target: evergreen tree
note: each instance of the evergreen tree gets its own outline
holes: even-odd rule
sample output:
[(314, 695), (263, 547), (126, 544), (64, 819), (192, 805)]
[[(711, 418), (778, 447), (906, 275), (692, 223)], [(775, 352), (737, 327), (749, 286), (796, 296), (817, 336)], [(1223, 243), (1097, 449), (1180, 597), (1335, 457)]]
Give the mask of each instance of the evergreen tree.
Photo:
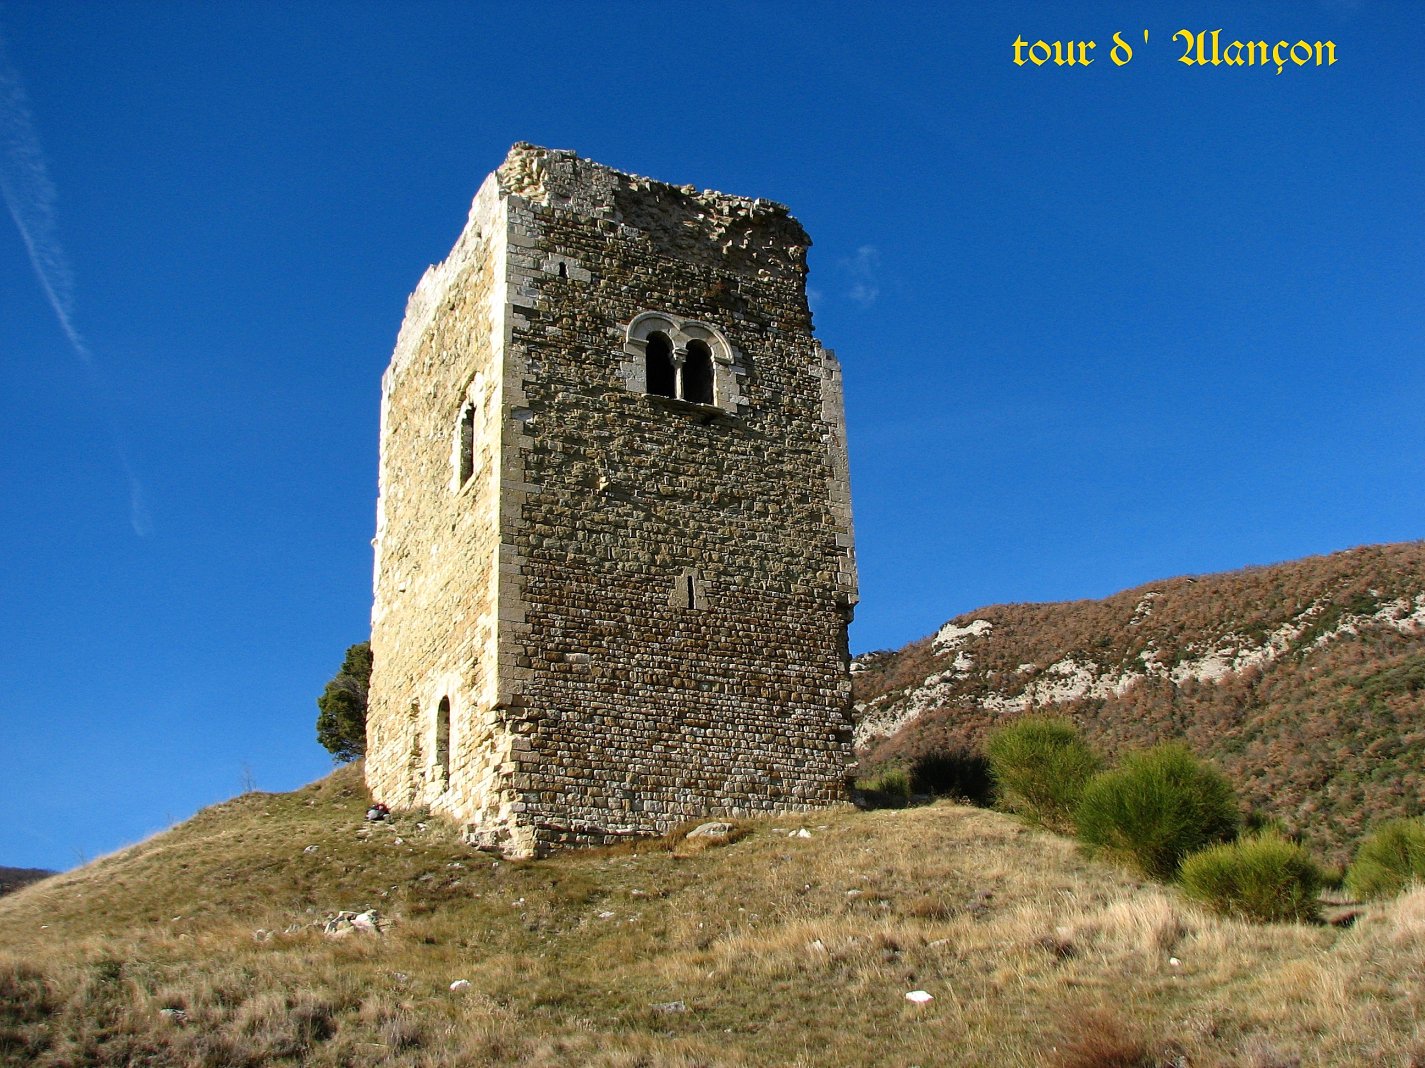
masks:
[(345, 763), (364, 756), (366, 743), (365, 731), (368, 691), (372, 660), (369, 641), (349, 647), (340, 670), (327, 684), (321, 696), (317, 698), (319, 713), (316, 723), (317, 739), (333, 756), (334, 762)]

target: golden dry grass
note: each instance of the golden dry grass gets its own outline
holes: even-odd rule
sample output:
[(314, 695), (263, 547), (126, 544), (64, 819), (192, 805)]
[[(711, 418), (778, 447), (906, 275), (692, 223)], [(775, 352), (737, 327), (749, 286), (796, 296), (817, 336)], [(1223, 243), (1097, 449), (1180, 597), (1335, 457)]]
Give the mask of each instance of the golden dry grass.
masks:
[[(0, 900), (0, 1062), (31, 1065), (802, 1065), (1283, 1065), (1424, 1063), (1425, 890), (1370, 908), (1353, 928), (1248, 926), (1212, 918), (1168, 891), (1082, 858), (1072, 843), (983, 810), (951, 805), (746, 822), (740, 841), (695, 851), (648, 845), (516, 864), (466, 850), (444, 826), (404, 817), (374, 829), (361, 822), (366, 798), (354, 768), (290, 795), (245, 795), (127, 851)], [(369, 907), (396, 921), (385, 934), (327, 938), (315, 924), (339, 910)], [(903, 996), (919, 988), (935, 999), (917, 1006)]]

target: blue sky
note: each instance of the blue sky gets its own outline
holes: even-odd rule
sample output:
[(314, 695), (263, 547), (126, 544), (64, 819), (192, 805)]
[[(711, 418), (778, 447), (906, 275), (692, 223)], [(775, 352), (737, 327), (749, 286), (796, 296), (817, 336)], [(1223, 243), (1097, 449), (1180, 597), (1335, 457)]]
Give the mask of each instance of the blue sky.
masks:
[[(0, 1), (0, 362), (0, 481), (7, 521), (0, 528), (0, 782), (13, 812), (0, 825), (0, 864), (67, 867), (137, 839), (243, 788), (289, 789), (331, 766), (313, 738), (314, 696), (368, 626), (379, 385), (411, 288), (454, 242), (478, 184), (517, 139), (565, 148), (628, 171), (788, 203), (813, 236), (811, 288), (818, 333), (844, 363), (862, 594), (852, 648), (897, 647), (982, 604), (1098, 596), (1167, 575), (1214, 571), (1425, 534), (1425, 295), (1425, 75), (1407, 47), (1425, 27), (1418, 2), (887, 4), (112, 4)], [(1336, 42), (1332, 67), (1185, 67), (1174, 31), (1223, 28), (1223, 38)], [(1098, 41), (1090, 67), (1015, 66), (1015, 36)], [(1136, 49), (1124, 67), (1108, 59), (1115, 30)]]

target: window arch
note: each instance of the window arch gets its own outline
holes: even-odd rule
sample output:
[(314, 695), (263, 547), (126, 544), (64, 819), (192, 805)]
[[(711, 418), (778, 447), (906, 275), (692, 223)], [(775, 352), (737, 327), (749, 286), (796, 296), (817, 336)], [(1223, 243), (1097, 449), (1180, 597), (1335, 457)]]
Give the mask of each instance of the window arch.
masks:
[(457, 492), (470, 485), (482, 466), (482, 441), (489, 433), (494, 387), (493, 376), (483, 369), (476, 371), (466, 383), (459, 397), (458, 406), (454, 414), (451, 447), (451, 489)]
[(720, 330), (708, 324), (686, 319), (667, 313), (649, 311), (636, 315), (627, 327), (624, 348), (625, 360), (620, 371), (631, 390), (734, 413), (747, 404), (742, 392), (745, 369), (740, 355)]
[(695, 339), (688, 342), (686, 350), (687, 356), (681, 369), (682, 398), (692, 403), (712, 405), (714, 400), (713, 369), (711, 351), (705, 341)]
[(651, 333), (646, 341), (645, 363), (647, 392), (670, 398), (677, 396), (677, 376), (673, 358), (673, 346), (667, 335), (661, 331)]

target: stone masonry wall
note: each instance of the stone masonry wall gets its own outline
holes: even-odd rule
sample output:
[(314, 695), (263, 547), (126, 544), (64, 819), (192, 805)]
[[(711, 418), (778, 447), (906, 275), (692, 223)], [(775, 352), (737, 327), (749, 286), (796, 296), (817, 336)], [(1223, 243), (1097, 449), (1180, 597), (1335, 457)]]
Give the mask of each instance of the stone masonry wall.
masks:
[[(505, 534), (521, 572), (522, 619), (507, 635), (525, 710), (514, 786), (541, 845), (655, 832), (691, 818), (810, 806), (843, 800), (851, 750), (845, 628), (856, 595), (838, 368), (813, 338), (805, 294), (805, 233), (780, 205), (678, 189), (613, 172), (569, 155), (544, 156), (543, 188), (510, 199), (512, 300), (511, 377), (521, 368), (525, 433), (505, 470), (527, 489), (508, 502)], [(748, 368), (738, 411), (727, 414), (631, 389), (621, 365), (624, 327), (644, 311), (665, 311), (724, 331)], [(676, 607), (675, 587), (690, 570), (698, 576), (702, 607)]]
[[(383, 379), (381, 452), (372, 637), (374, 670), (368, 715), (367, 780), (375, 796), (397, 806), (426, 805), (460, 819), (505, 826), (510, 735), (497, 709), (499, 512), (501, 428), (504, 415), (502, 342), (507, 320), (504, 202), (492, 177), (476, 196), (466, 229), (446, 262), (429, 270), (411, 300), (390, 368)], [(470, 478), (462, 481), (460, 415), (469, 406)], [(450, 702), (448, 754), (439, 753), (437, 712), (442, 698)]]

